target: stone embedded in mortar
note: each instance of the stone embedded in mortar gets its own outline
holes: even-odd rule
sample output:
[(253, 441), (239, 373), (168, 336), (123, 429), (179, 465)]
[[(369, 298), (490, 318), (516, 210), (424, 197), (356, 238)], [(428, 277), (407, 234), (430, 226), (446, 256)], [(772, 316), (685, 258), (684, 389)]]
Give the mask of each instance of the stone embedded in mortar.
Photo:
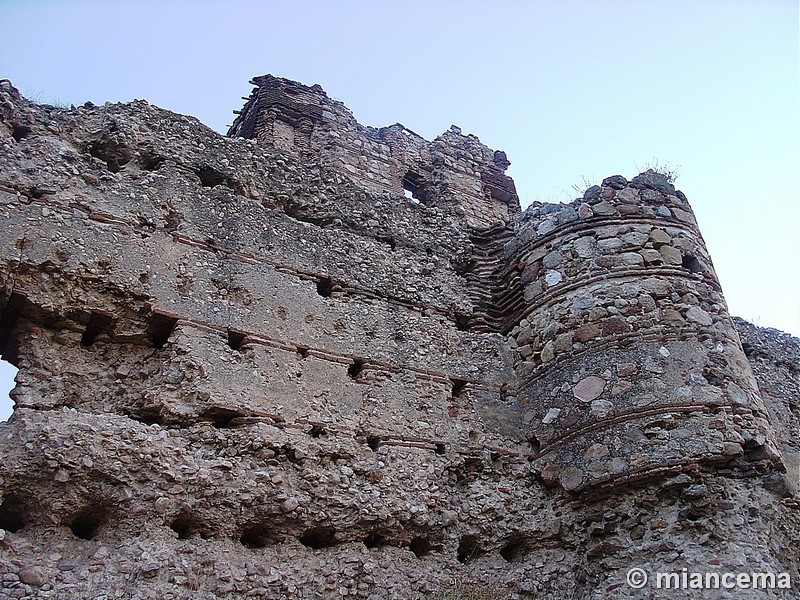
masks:
[(686, 320), (706, 326), (712, 325), (713, 321), (710, 315), (706, 311), (701, 308), (696, 306), (692, 306), (685, 312)]
[(658, 248), (662, 246), (670, 243), (672, 239), (666, 232), (661, 229), (653, 229), (650, 234), (649, 238), (653, 243), (656, 248)]
[(560, 408), (553, 407), (548, 410), (547, 414), (543, 417), (542, 422), (544, 424), (549, 424), (555, 421), (561, 412)]
[(573, 395), (579, 400), (583, 402), (590, 402), (601, 396), (606, 386), (606, 382), (603, 378), (595, 376), (589, 376), (578, 382), (572, 389)]
[(585, 323), (576, 329), (573, 337), (575, 341), (581, 342), (585, 342), (594, 338), (600, 334), (600, 328), (594, 323)]
[[(596, 399), (591, 401), (591, 413), (592, 415), (600, 418), (608, 416), (613, 411), (614, 405), (613, 403), (607, 400), (598, 400)], [(614, 391), (612, 389), (612, 395), (614, 395)]]
[(563, 488), (568, 491), (573, 490), (578, 488), (584, 480), (584, 475), (583, 471), (575, 467), (569, 467), (559, 474), (559, 480)]
[(664, 245), (659, 248), (659, 252), (665, 264), (670, 265), (681, 265), (683, 257), (679, 250), (671, 246), (667, 245)]

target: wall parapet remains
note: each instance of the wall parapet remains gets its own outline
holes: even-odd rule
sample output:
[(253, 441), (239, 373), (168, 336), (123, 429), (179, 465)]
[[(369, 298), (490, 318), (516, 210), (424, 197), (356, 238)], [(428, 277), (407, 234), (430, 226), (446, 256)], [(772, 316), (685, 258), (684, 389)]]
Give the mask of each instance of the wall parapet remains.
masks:
[(469, 223), (476, 226), (490, 225), (498, 221), (507, 222), (521, 210), (513, 181), (504, 173), (510, 164), (504, 152), (490, 150), (473, 135), (463, 135), (455, 125), (430, 143), (400, 123), (378, 129), (360, 125), (343, 103), (330, 99), (319, 85), (309, 87), (292, 81), (267, 75), (250, 80), (255, 88), (229, 130), (228, 135), (250, 139), (293, 153), (313, 162), (330, 165), (342, 172), (366, 190), (404, 195), (404, 191), (420, 202), (432, 204), (452, 203), (458, 206)]

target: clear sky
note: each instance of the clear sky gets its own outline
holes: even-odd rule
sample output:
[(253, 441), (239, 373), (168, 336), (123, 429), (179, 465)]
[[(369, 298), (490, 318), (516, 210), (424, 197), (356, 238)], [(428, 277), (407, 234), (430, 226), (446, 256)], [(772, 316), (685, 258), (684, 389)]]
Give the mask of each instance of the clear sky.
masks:
[(800, 71), (797, 0), (686, 0), (353, 1), (72, 1), (0, 0), (0, 77), (9, 78), (26, 95), (41, 102), (65, 104), (145, 99), (160, 106), (193, 116), (222, 133), (250, 90), (249, 77), (269, 73), (323, 86), (330, 96), (342, 100), (364, 125), (382, 126), (400, 122), (430, 140), (454, 123), (493, 148), (505, 150), (524, 206), (532, 201), (569, 201), (575, 189), (617, 173), (629, 178), (653, 163), (678, 169), (677, 187), (686, 193), (694, 209), (733, 314), (800, 336)]

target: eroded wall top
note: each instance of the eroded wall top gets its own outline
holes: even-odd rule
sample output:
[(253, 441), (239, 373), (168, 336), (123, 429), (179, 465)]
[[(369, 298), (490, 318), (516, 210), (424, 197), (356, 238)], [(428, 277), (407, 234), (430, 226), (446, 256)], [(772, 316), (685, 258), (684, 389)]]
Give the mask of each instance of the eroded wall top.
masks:
[(251, 81), (256, 87), (228, 132), (229, 136), (256, 139), (260, 144), (276, 147), (317, 163), (333, 166), (370, 192), (408, 193), (421, 202), (436, 205), (453, 204), (460, 208), (471, 226), (483, 228), (499, 222), (507, 223), (521, 210), (513, 180), (504, 173), (510, 164), (504, 152), (488, 149), (475, 135), (464, 135), (456, 125), (430, 142), (400, 124), (378, 129), (360, 125), (342, 103), (330, 98), (319, 85), (308, 86), (266, 74)]

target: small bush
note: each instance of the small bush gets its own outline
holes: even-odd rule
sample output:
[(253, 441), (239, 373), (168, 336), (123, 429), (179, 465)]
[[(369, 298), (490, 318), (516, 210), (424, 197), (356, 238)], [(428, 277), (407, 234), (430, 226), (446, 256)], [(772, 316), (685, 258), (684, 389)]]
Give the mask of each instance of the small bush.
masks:
[(598, 184), (592, 179), (582, 175), (582, 179), (581, 183), (576, 183), (572, 184), (571, 188), (575, 194), (581, 197), (584, 195), (585, 191)]
[(668, 183), (673, 184), (680, 175), (679, 171), (680, 167), (679, 165), (674, 167), (667, 162), (661, 164), (658, 159), (654, 158), (652, 160), (646, 163), (642, 167), (636, 166), (637, 170), (641, 173), (648, 171), (652, 171), (664, 177)]

